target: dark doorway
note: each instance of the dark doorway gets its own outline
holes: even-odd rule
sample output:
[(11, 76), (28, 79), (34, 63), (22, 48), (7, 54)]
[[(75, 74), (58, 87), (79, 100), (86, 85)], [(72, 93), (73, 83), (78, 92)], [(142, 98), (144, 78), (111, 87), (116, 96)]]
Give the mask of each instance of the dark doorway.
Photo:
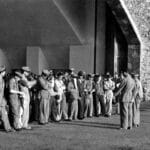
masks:
[(113, 76), (114, 72), (120, 73), (121, 71), (125, 71), (127, 69), (128, 55), (128, 45), (123, 33), (112, 12), (108, 5), (106, 3), (106, 60), (106, 68), (105, 72), (110, 72)]

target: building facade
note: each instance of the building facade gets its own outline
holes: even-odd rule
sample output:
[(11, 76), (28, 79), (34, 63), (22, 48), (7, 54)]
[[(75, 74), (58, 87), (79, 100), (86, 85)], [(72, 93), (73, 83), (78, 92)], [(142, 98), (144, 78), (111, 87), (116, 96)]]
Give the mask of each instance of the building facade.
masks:
[(83, 70), (90, 73), (103, 73), (109, 72), (112, 74), (115, 72), (119, 72), (127, 70), (131, 72), (138, 73), (143, 77), (147, 70), (143, 70), (143, 58), (142, 52), (145, 48), (128, 10), (125, 5), (123, 0), (35, 0), (27, 0), (21, 1), (15, 0), (11, 1), (7, 0), (0, 0), (0, 21), (1, 19), (0, 28), (0, 64), (6, 66), (10, 70), (14, 68), (19, 68), (22, 66), (26, 65), (30, 66), (34, 73), (40, 74), (43, 68), (54, 69), (65, 69), (73, 67), (76, 71)]

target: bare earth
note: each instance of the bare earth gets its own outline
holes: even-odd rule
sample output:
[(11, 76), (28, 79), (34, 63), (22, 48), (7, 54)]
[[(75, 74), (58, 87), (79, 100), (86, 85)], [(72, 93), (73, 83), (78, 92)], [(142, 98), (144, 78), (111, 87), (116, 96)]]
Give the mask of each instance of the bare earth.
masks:
[(113, 115), (110, 119), (102, 117), (98, 118), (86, 119), (82, 121), (65, 122), (57, 123), (50, 123), (44, 126), (38, 125), (36, 123), (32, 123), (33, 131), (23, 131), (12, 133), (6, 133), (0, 130), (0, 150), (84, 150), (82, 149), (89, 150), (150, 150), (150, 102), (143, 102), (141, 109), (141, 127), (136, 129), (130, 130), (125, 131), (119, 130), (119, 125), (120, 119), (118, 115)]

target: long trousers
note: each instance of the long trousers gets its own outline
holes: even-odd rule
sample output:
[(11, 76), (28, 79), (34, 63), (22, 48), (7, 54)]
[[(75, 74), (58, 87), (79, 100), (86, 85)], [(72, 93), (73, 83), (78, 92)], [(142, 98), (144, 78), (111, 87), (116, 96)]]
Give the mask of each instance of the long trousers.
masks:
[(78, 118), (81, 119), (84, 117), (84, 110), (85, 102), (85, 98), (83, 94), (79, 99), (78, 102)]
[(84, 117), (90, 116), (91, 118), (93, 115), (93, 96), (94, 95), (90, 94), (86, 96), (85, 97), (85, 106)]
[(23, 109), (22, 120), (22, 126), (23, 128), (27, 128), (28, 127), (29, 117), (29, 110), (30, 102), (30, 98), (28, 95), (27, 97), (23, 99), (23, 107), (22, 105)]
[(62, 111), (62, 115), (63, 119), (68, 119), (68, 108), (66, 100), (66, 97), (64, 93), (62, 96), (62, 99), (61, 107)]
[(77, 119), (78, 111), (78, 100), (76, 99), (74, 100), (73, 101), (69, 103), (70, 110), (70, 114), (69, 119), (72, 119), (70, 120), (75, 119), (76, 120)]
[(20, 117), (20, 113), (21, 109), (20, 110), (21, 106), (19, 98), (18, 100), (18, 95), (12, 94), (10, 97), (9, 101), (10, 107), (10, 116), (12, 123), (12, 124), (15, 129), (19, 129), (23, 127), (22, 126), (20, 119), (21, 121)]
[(7, 131), (11, 129), (10, 123), (8, 118), (8, 114), (6, 109), (5, 106), (1, 106), (3, 107), (0, 107), (0, 117), (3, 124), (5, 130)]
[(131, 103), (127, 102), (120, 102), (120, 116), (121, 128), (125, 128), (126, 129), (129, 127), (133, 128), (132, 127), (132, 118), (133, 120), (132, 116), (133, 118), (132, 111), (132, 104), (134, 103), (129, 102)]
[(99, 94), (94, 94), (94, 99), (95, 103), (93, 104), (95, 104), (95, 108), (96, 110), (95, 111), (96, 115), (105, 114), (105, 107), (104, 96)]
[(133, 124), (135, 125), (139, 125), (140, 123), (140, 101), (136, 102), (134, 102), (133, 105)]
[(49, 99), (46, 99), (42, 98), (41, 100), (40, 98), (39, 105), (39, 123), (46, 124), (44, 123), (48, 123), (49, 119)]
[(111, 115), (112, 113), (112, 98), (108, 99), (107, 98), (105, 105), (105, 112), (107, 115)]

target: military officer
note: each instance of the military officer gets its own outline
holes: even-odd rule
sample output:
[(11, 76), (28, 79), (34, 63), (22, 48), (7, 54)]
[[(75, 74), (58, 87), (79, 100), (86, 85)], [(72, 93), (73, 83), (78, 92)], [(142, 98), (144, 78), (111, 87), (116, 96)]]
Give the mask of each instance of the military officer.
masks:
[[(56, 99), (57, 103), (57, 111), (58, 109), (56, 117), (57, 115), (59, 121), (60, 119), (61, 121), (62, 113), (64, 118), (64, 119), (68, 119), (68, 116), (66, 112), (64, 107), (66, 99), (65, 98), (64, 92), (66, 89), (65, 85), (62, 79), (63, 78), (63, 74), (62, 72), (58, 72), (57, 74), (57, 78), (55, 80), (55, 87), (54, 87), (56, 92), (58, 93), (59, 97), (60, 98)], [(57, 120), (56, 118), (55, 120)]]
[(19, 91), (19, 81), (21, 80), (22, 76), (22, 75), (19, 71), (15, 70), (12, 71), (13, 75), (9, 81), (9, 99), (10, 113), (13, 125), (14, 128), (19, 131), (22, 127), (21, 117), (22, 111), (21, 103), (20, 101), (20, 97), (23, 97), (24, 99), (25, 95), (23, 92)]
[(49, 104), (49, 109), (50, 107), (49, 114), (49, 122), (51, 120), (55, 120), (56, 122), (57, 118), (59, 120), (57, 117), (57, 113), (58, 115), (57, 111), (55, 111), (57, 106), (56, 103), (56, 98), (55, 100), (56, 96), (57, 94), (58, 96), (58, 91), (57, 93), (54, 89), (55, 85), (55, 79), (53, 75), (50, 75), (48, 81), (48, 90), (50, 95)]
[(50, 96), (49, 91), (49, 87), (47, 78), (49, 74), (49, 71), (45, 69), (42, 72), (42, 73), (38, 80), (39, 90), (38, 96), (39, 102), (39, 124), (45, 125), (44, 124), (48, 123), (49, 115), (49, 102)]
[(118, 89), (114, 94), (114, 96), (118, 96), (120, 93), (120, 101), (119, 99), (120, 105), (120, 115), (121, 125), (120, 129), (132, 129), (133, 121), (132, 123), (133, 116), (132, 118), (133, 114), (132, 110), (133, 100), (133, 94), (135, 85), (135, 81), (134, 81), (129, 73), (125, 72), (124, 71), (122, 78), (122, 80)]
[[(84, 85), (85, 99), (85, 106), (84, 117), (88, 117), (86, 116), (91, 117), (93, 116), (93, 92), (95, 91), (94, 86), (94, 84), (93, 79), (91, 74), (89, 74), (88, 73), (87, 78), (85, 81)], [(89, 115), (88, 113), (89, 111)]]
[(21, 68), (22, 72), (22, 77), (20, 81), (20, 91), (24, 93), (25, 97), (24, 97), (20, 100), (22, 100), (23, 113), (21, 119), (22, 117), (22, 128), (29, 130), (32, 128), (28, 125), (29, 119), (29, 114), (30, 98), (30, 93), (29, 93), (30, 91), (28, 90), (32, 89), (30, 88), (36, 84), (36, 81), (35, 80), (31, 81), (27, 81), (29, 80), (27, 79), (29, 75), (31, 70), (30, 69), (28, 66), (25, 66)]
[(105, 110), (104, 95), (104, 87), (102, 77), (101, 75), (95, 75), (94, 79), (95, 81), (94, 85), (95, 91), (93, 95), (94, 95), (94, 102), (96, 111), (95, 112), (97, 117), (101, 115), (101, 114), (103, 115), (105, 114)]
[(69, 115), (69, 120), (72, 121), (72, 119), (76, 120), (78, 115), (78, 103), (79, 93), (77, 85), (77, 80), (75, 76), (76, 75), (71, 75), (70, 79), (69, 80), (68, 87), (67, 85), (68, 96), (69, 110), (70, 110)]
[(140, 104), (143, 98), (143, 90), (142, 85), (139, 79), (138, 78), (138, 74), (134, 74), (133, 77), (135, 81), (135, 86), (133, 96), (134, 100), (133, 105), (133, 124), (135, 127), (139, 127), (140, 123)]
[(84, 83), (85, 81), (83, 77), (84, 75), (83, 71), (79, 71), (78, 74), (77, 84), (79, 92), (79, 98), (78, 105), (79, 103), (78, 107), (79, 106), (78, 114), (78, 118), (80, 119), (84, 119), (84, 108), (85, 98), (84, 87)]
[(113, 95), (113, 91), (115, 88), (115, 84), (112, 80), (110, 75), (106, 75), (106, 80), (104, 82), (104, 89), (105, 93), (104, 91), (105, 106), (105, 115), (108, 117), (110, 117), (112, 113), (112, 103)]
[(10, 123), (8, 117), (8, 113), (6, 109), (6, 105), (7, 105), (4, 95), (4, 91), (5, 85), (4, 79), (3, 79), (6, 73), (5, 67), (3, 66), (1, 66), (0, 69), (0, 119), (2, 122), (4, 126), (5, 131), (8, 132), (15, 131), (11, 128)]

